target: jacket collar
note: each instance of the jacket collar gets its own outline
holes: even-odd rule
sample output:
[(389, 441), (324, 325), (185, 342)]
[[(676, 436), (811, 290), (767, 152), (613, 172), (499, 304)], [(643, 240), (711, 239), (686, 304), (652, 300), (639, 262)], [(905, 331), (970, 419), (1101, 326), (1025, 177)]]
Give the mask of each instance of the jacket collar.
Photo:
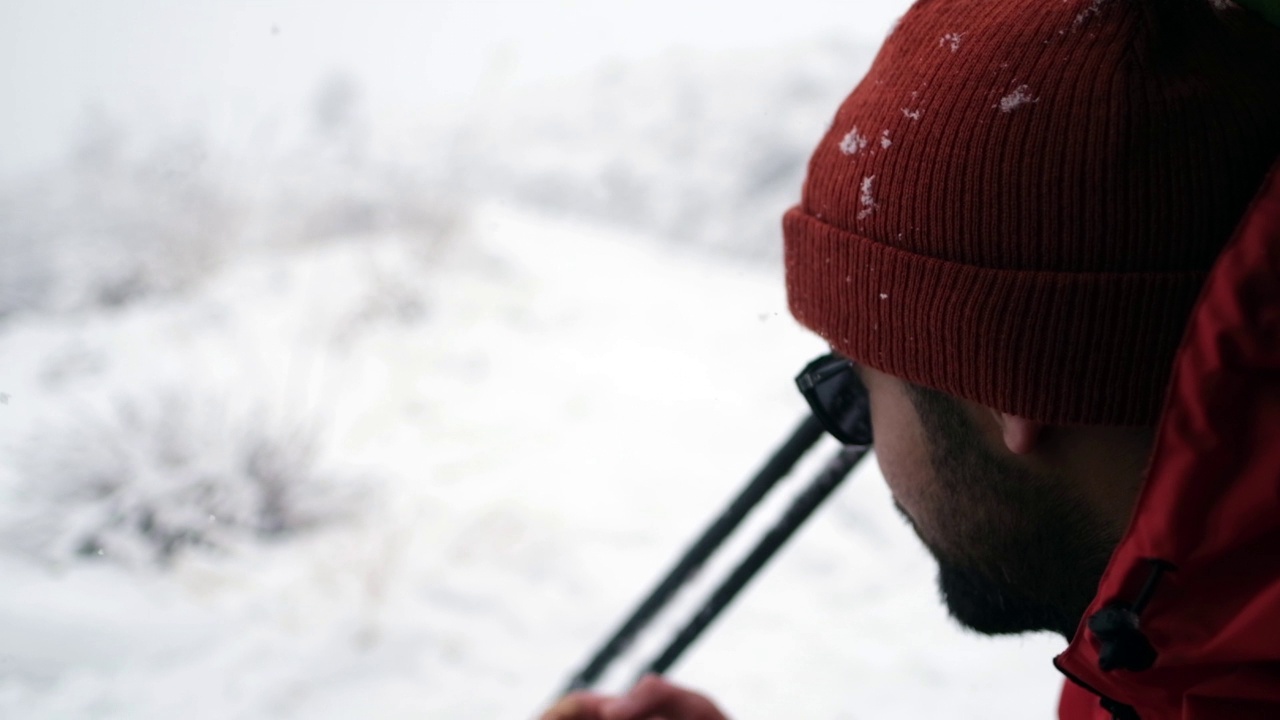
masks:
[(1130, 524), (1101, 581), (1098, 592), (1071, 644), (1054, 663), (1073, 680), (1120, 704), (1132, 706), (1141, 717), (1222, 718), (1280, 717), (1280, 166), (1277, 162), (1206, 282), (1178, 354), (1148, 474)]

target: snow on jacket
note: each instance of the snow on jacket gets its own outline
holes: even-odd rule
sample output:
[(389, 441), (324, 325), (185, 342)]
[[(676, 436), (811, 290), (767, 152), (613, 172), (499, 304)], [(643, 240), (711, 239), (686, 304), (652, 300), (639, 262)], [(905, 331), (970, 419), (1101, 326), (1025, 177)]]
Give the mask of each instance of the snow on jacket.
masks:
[(1098, 593), (1069, 647), (1054, 662), (1068, 677), (1059, 708), (1062, 720), (1121, 718), (1200, 720), (1280, 718), (1280, 165), (1278, 161), (1206, 281), (1177, 357), (1149, 469), (1130, 524), (1101, 581)]

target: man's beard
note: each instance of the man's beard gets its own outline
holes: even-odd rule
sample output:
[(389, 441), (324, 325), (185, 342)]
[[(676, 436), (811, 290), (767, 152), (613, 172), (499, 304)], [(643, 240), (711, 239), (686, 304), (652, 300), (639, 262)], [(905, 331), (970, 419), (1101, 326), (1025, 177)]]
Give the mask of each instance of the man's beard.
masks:
[(1070, 493), (1067, 479), (1032, 472), (993, 454), (984, 444), (979, 432), (953, 398), (914, 388), (911, 394), (930, 442), (930, 457), (938, 487), (930, 503), (935, 512), (928, 537), (916, 530), (939, 564), (939, 588), (951, 615), (961, 624), (983, 634), (1007, 634), (1044, 630), (1055, 631), (1070, 640), (1095, 591), (1118, 538), (1108, 537), (1080, 499)]

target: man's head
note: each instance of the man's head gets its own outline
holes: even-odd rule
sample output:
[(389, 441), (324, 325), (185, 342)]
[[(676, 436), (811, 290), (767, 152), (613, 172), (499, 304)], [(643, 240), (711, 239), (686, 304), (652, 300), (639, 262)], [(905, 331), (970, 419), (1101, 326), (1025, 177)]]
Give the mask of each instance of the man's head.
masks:
[(1230, 3), (1201, 0), (1070, 0), (1048, 3), (1025, 0), (922, 0), (907, 13), (881, 50), (869, 72), (840, 108), (811, 160), (801, 202), (783, 218), (788, 295), (793, 315), (847, 357), (918, 384), (1028, 418), (1067, 424), (1149, 425), (1155, 423), (1183, 327), (1208, 271), (1280, 148), (1280, 35), (1263, 20)]
[(860, 366), (872, 395), (877, 454), (896, 499), (939, 560), (947, 602), (959, 620), (988, 633), (1044, 628), (1071, 633), (1129, 517), (1178, 344), (1200, 286), (1280, 148), (1280, 33), (1237, 5), (1207, 0), (1010, 0), (919, 0), (889, 37), (868, 74), (841, 107), (811, 160), (802, 201), (783, 218), (788, 296), (795, 317)]
[(964, 625), (989, 634), (1050, 630), (1070, 637), (1123, 530), (1136, 493), (1151, 440), (1149, 429), (1054, 427), (1001, 413), (863, 367), (859, 373), (871, 397), (877, 456), (896, 503), (938, 561), (940, 587), (952, 615)]

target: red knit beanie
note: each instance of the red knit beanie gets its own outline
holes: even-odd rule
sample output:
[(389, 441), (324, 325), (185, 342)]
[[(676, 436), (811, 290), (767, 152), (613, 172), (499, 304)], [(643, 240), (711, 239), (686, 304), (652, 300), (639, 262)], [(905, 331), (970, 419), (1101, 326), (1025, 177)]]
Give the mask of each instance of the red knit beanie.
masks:
[(889, 37), (866, 77), (843, 104), (812, 158), (801, 203), (784, 216), (787, 286), (792, 314), (840, 353), (883, 372), (1025, 418), (1059, 424), (1153, 424), (1157, 418), (1176, 347), (1205, 276), (1280, 149), (1280, 31), (1227, 0), (919, 0)]

